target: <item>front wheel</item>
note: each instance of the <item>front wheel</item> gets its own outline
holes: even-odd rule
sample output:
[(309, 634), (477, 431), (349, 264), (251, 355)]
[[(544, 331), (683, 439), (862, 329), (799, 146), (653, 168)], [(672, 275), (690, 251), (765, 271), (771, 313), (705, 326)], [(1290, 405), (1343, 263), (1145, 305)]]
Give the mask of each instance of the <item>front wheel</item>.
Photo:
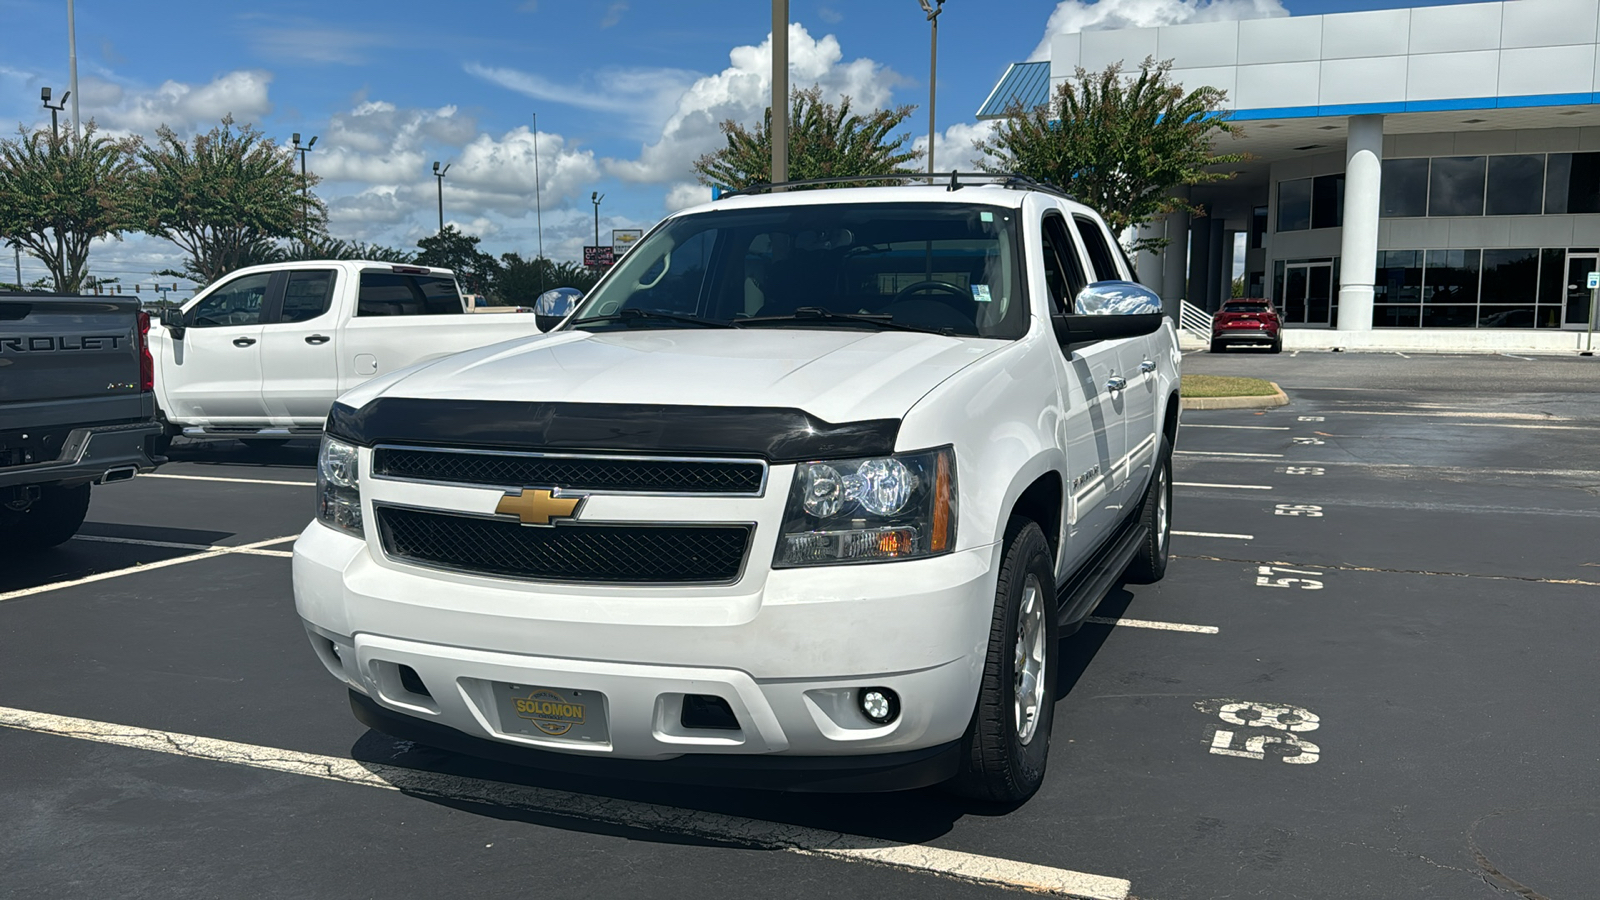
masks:
[(960, 771), (947, 787), (956, 794), (976, 800), (1012, 804), (1026, 800), (1039, 789), (1044, 776), (1053, 721), (1055, 665), (1058, 631), (1053, 559), (1041, 528), (1033, 521), (1014, 516), (1008, 525), (1006, 549), (998, 579), (986, 658), (973, 717), (963, 738), (963, 755)]
[(1170, 553), (1172, 480), (1171, 475), (1171, 447), (1163, 436), (1154, 471), (1141, 506), (1140, 518), (1146, 532), (1145, 537), (1126, 572), (1128, 579), (1137, 583), (1153, 583), (1164, 577)]

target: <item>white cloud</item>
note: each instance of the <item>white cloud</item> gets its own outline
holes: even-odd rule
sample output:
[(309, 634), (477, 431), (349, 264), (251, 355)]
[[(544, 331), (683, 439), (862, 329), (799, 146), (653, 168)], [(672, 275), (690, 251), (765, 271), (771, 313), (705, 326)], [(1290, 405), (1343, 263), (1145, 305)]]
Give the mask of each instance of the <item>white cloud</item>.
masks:
[(711, 189), (704, 185), (694, 182), (680, 182), (673, 185), (667, 193), (665, 199), (665, 206), (669, 212), (674, 212), (711, 201)]
[(537, 74), (506, 67), (493, 67), (469, 62), (463, 67), (467, 73), (504, 88), (538, 100), (554, 102), (592, 111), (621, 115), (642, 129), (643, 133), (658, 133), (663, 123), (666, 110), (672, 109), (677, 100), (698, 76), (695, 72), (668, 68), (613, 68), (602, 70), (591, 76), (581, 85), (558, 82)]
[[(958, 123), (935, 135), (935, 156), (934, 163), (936, 171), (979, 171), (979, 162), (990, 162), (992, 158), (978, 151), (975, 144), (992, 136), (998, 123), (992, 122)], [(914, 139), (912, 147), (918, 151), (925, 151), (928, 143), (927, 135), (923, 135)]]
[(181, 134), (208, 129), (230, 113), (239, 124), (256, 123), (273, 109), (268, 93), (273, 73), (259, 70), (237, 70), (200, 85), (169, 80), (155, 89), (139, 90), (97, 78), (80, 79), (80, 114), (85, 121), (93, 117), (98, 124), (113, 131), (151, 135), (163, 123)]
[(624, 13), (628, 12), (629, 4), (623, 0), (618, 0), (609, 5), (600, 23), (600, 28), (605, 29), (611, 28), (619, 23)]
[[(735, 47), (730, 53), (730, 66), (719, 73), (697, 79), (679, 98), (657, 141), (642, 148), (638, 160), (606, 160), (607, 172), (626, 181), (650, 183), (691, 179), (693, 160), (724, 145), (719, 124), (729, 119), (750, 125), (759, 121), (770, 101), (771, 35), (760, 44)], [(842, 49), (833, 34), (815, 40), (801, 24), (789, 25), (790, 84), (793, 89), (821, 85), (825, 99), (836, 103), (841, 96), (851, 96), (854, 107), (863, 111), (889, 104), (892, 88), (903, 80), (897, 73), (866, 57), (844, 62)]]
[[(1029, 58), (1035, 60), (1049, 58), (1051, 36), (1082, 31), (1172, 25), (1185, 23), (1285, 16), (1290, 14), (1279, 0), (1099, 0), (1095, 2), (1063, 0), (1049, 16), (1044, 36)], [(1126, 60), (1127, 65), (1136, 65), (1140, 60)]]
[(397, 43), (393, 38), (369, 29), (350, 30), (310, 26), (266, 26), (252, 23), (247, 32), (256, 52), (265, 57), (291, 64), (298, 63), (360, 65), (369, 61), (365, 50), (393, 46)]
[(313, 158), (314, 170), (326, 181), (347, 181), (371, 184), (398, 184), (426, 176), (430, 152), (437, 154), (438, 145), (460, 146), (477, 133), (477, 125), (471, 118), (460, 115), (456, 107), (447, 106), (432, 110), (411, 108), (403, 109), (384, 101), (363, 101), (349, 111), (332, 117)]

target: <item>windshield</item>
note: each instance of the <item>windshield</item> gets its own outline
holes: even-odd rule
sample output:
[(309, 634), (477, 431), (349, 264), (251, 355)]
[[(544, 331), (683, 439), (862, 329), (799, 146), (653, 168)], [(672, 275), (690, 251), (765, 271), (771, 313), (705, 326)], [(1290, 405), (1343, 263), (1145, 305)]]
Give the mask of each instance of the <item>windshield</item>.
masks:
[(575, 313), (569, 326), (583, 329), (678, 328), (717, 325), (818, 328), (896, 328), (985, 337), (1018, 338), (1027, 330), (1027, 309), (1019, 275), (1017, 213), (1013, 209), (953, 203), (852, 203), (706, 212), (672, 219), (631, 249)]

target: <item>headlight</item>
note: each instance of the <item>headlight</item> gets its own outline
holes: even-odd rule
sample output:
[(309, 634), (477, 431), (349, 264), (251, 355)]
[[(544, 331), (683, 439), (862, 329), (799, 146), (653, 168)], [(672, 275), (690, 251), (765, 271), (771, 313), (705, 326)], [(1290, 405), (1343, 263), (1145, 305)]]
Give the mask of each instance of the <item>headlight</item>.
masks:
[(364, 539), (362, 510), (359, 483), (359, 452), (357, 447), (325, 435), (319, 449), (317, 519), (326, 525)]
[(798, 463), (773, 564), (778, 568), (894, 560), (932, 556), (954, 549), (956, 520), (956, 475), (953, 449), (947, 448), (889, 457)]

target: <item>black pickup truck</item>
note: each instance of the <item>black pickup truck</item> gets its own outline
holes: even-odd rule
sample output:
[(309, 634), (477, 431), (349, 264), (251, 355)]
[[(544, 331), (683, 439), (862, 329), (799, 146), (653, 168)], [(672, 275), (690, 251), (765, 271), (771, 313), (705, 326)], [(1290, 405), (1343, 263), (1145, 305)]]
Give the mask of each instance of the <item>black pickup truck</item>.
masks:
[(0, 293), (0, 557), (58, 545), (71, 538), (83, 522), (92, 485), (132, 479), (138, 473), (151, 471), (165, 459), (153, 453), (164, 430), (155, 418), (152, 357), (148, 347), (149, 315), (141, 311), (136, 300), (105, 297), (74, 297), (27, 293)]

